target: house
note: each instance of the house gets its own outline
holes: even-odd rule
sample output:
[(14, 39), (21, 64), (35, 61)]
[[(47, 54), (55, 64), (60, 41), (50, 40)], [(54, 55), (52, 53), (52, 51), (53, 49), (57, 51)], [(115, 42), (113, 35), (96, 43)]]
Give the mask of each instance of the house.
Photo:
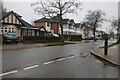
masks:
[[(60, 23), (58, 16), (53, 16), (55, 17), (49, 18), (44, 17), (40, 19), (34, 21), (34, 26), (44, 26), (45, 29), (49, 32), (51, 32), (55, 34), (61, 34), (61, 30)], [(63, 19), (63, 34), (65, 35), (69, 35), (67, 34), (72, 35), (80, 35), (81, 33), (80, 24), (76, 24), (75, 26), (75, 23), (73, 19)]]
[(83, 30), (81, 28), (81, 23), (75, 23), (74, 27), (75, 27), (76, 36), (77, 35), (83, 35)]
[[(63, 19), (63, 34), (68, 35), (75, 35), (76, 31), (75, 33), (75, 26), (74, 28), (75, 23), (73, 19), (69, 20), (71, 19)], [(59, 26), (59, 34), (61, 34), (61, 28)]]
[[(34, 21), (34, 26), (42, 26), (49, 32), (56, 34), (61, 34), (61, 30), (59, 18), (59, 15), (55, 16), (51, 18), (48, 18), (44, 17), (40, 19)], [(73, 19), (63, 19), (63, 23), (62, 21), (63, 25), (63, 34), (66, 35), (82, 35), (82, 31), (83, 32), (81, 28), (81, 24), (79, 23), (75, 23)]]
[(45, 32), (46, 31), (43, 27), (39, 28), (37, 27), (35, 27), (24, 20), (23, 21), (22, 16), (17, 13), (13, 12), (15, 11), (9, 11), (11, 12), (7, 12), (3, 13), (2, 18), (0, 21), (1, 21), (2, 25), (1, 29), (0, 27), (0, 32), (13, 32), (17, 34), (18, 35), (16, 36), (21, 38), (23, 36), (39, 36), (39, 35), (41, 31), (40, 29), (42, 28), (42, 30), (43, 28)]
[(38, 26), (42, 26), (47, 30), (45, 31), (51, 32), (55, 34), (58, 34), (59, 26), (59, 21), (52, 18), (46, 18), (44, 17), (40, 19), (34, 21), (34, 25), (35, 27)]

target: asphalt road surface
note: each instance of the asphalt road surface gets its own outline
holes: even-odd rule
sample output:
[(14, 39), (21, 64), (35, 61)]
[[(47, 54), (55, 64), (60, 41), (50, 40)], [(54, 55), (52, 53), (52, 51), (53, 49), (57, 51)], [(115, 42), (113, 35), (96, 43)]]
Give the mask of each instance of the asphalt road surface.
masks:
[[(42, 47), (38, 48), (20, 49), (14, 50), (4, 50), (2, 56), (2, 65), (3, 71), (1, 75), (4, 78), (118, 78), (119, 71), (115, 68), (110, 66), (104, 65), (104, 63), (103, 63), (90, 54), (91, 49), (96, 48), (100, 46), (103, 46), (104, 41), (99, 41), (97, 42), (83, 43), (81, 42), (77, 44), (73, 44), (60, 46)], [(115, 41), (109, 41), (109, 43), (113, 43)]]

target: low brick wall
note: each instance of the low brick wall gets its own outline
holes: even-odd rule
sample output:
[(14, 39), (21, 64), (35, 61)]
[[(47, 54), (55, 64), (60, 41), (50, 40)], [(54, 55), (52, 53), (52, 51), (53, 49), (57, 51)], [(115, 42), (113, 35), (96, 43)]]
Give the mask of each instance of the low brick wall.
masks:
[(38, 36), (23, 36), (23, 43), (40, 43), (53, 42), (62, 42), (62, 39), (59, 37), (52, 37)]

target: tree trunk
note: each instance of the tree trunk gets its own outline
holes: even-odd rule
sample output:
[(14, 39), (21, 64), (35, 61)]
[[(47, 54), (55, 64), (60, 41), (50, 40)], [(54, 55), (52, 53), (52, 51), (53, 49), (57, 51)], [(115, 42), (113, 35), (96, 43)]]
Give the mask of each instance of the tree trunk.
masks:
[(117, 43), (120, 43), (120, 24), (118, 23), (117, 35), (118, 41), (117, 39)]
[(93, 31), (94, 39), (94, 43), (96, 41), (95, 32), (96, 30), (95, 26)]
[(60, 16), (60, 23), (61, 31), (61, 35), (62, 41), (64, 41), (63, 30), (63, 21), (61, 13)]

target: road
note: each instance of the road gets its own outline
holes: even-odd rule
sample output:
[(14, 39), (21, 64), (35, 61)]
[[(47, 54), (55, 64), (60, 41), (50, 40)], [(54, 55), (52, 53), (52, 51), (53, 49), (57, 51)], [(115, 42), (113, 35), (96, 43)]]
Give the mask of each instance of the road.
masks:
[[(24, 49), (12, 50), (4, 50), (2, 55), (3, 61), (2, 68), (3, 66), (3, 73), (7, 73), (2, 75), (5, 78), (117, 78), (118, 76), (118, 69), (114, 68), (113, 67), (104, 65), (101, 61), (97, 60), (95, 57), (90, 54), (91, 49), (101, 46), (103, 46), (103, 41), (97, 41), (99, 42), (82, 43), (82, 42), (75, 44), (60, 46), (45, 47), (35, 48)], [(114, 41), (109, 41), (109, 43), (112, 43)]]

